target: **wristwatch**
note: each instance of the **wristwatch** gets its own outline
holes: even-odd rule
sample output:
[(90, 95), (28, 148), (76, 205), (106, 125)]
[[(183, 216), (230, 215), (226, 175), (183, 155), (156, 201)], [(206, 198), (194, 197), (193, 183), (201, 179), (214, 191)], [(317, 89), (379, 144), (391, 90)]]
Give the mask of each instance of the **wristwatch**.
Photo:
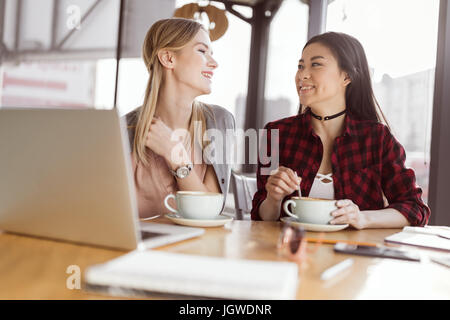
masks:
[(187, 164), (187, 165), (179, 167), (174, 171), (174, 170), (169, 169), (172, 174), (173, 175), (177, 178), (178, 178), (182, 179), (187, 177), (190, 173), (192, 171), (193, 165), (191, 164)]

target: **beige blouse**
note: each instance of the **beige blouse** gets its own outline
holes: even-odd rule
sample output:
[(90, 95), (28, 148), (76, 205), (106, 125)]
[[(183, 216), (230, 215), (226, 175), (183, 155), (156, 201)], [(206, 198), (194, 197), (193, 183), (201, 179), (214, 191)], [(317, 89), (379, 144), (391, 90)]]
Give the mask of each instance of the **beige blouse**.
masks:
[[(176, 179), (170, 172), (170, 170), (164, 158), (147, 149), (149, 156), (149, 166), (145, 167), (141, 164), (137, 165), (132, 155), (132, 161), (137, 198), (139, 213), (140, 218), (144, 218), (169, 213), (171, 212), (164, 206), (164, 200), (167, 195), (172, 193), (174, 194), (179, 190)], [(189, 174), (196, 174), (204, 182), (207, 166), (206, 162), (202, 162), (202, 164), (193, 164), (193, 171)], [(176, 205), (174, 199), (169, 199), (169, 205), (176, 209)], [(191, 161), (193, 157), (191, 154)]]
[[(147, 149), (150, 158), (148, 162), (151, 164), (146, 168), (140, 163), (137, 167), (134, 159), (131, 157), (133, 167), (135, 187), (137, 195), (139, 214), (141, 218), (149, 217), (162, 214), (169, 213), (169, 210), (164, 207), (164, 200), (167, 195), (178, 191), (178, 187), (177, 182), (170, 172), (164, 158)], [(211, 112), (205, 112), (207, 129), (211, 128), (220, 130), (223, 132), (228, 129), (235, 129), (235, 123), (233, 115), (223, 108), (215, 105), (210, 105), (206, 108)], [(215, 173), (222, 192), (224, 196), (224, 204), (227, 195), (231, 171), (231, 165), (226, 164), (210, 164)], [(125, 117), (128, 128), (128, 133), (130, 146), (133, 146), (135, 135), (135, 130), (138, 119), (140, 107), (128, 113)], [(194, 163), (193, 170), (190, 174), (196, 174), (204, 183), (207, 167), (206, 161), (201, 161), (201, 164), (196, 164), (197, 161), (191, 161)], [(202, 153), (201, 148), (194, 148), (191, 152), (191, 160), (203, 159), (203, 154), (198, 154), (194, 158), (194, 151)], [(171, 198), (168, 203), (174, 208), (176, 208), (175, 201)], [(186, 150), (189, 152), (190, 144), (185, 141)]]

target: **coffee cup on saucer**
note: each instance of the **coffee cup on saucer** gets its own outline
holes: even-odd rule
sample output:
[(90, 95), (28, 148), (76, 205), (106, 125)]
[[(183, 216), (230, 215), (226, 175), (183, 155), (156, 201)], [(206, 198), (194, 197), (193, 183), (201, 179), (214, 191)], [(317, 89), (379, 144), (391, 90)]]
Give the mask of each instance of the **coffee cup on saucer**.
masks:
[[(314, 224), (327, 225), (333, 218), (331, 212), (337, 209), (336, 200), (323, 199), (319, 198), (301, 197), (293, 197), (285, 202), (284, 201), (283, 207), (284, 211), (290, 216), (296, 219), (301, 223)], [(289, 209), (289, 205), (292, 205), (293, 210), (292, 213)]]
[[(168, 194), (164, 200), (165, 207), (172, 212), (183, 218), (190, 219), (201, 219), (203, 220), (214, 219), (220, 215), (223, 205), (223, 194), (219, 193), (190, 191), (179, 191), (174, 194)], [(167, 203), (170, 198), (174, 199), (177, 205), (177, 211)]]

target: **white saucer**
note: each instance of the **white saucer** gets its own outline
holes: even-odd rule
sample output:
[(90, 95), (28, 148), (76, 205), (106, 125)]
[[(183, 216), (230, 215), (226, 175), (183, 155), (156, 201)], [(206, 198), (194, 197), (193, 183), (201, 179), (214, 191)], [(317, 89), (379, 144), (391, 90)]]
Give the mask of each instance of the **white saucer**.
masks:
[(343, 230), (349, 226), (348, 224), (340, 225), (328, 225), (314, 224), (302, 223), (297, 220), (297, 219), (290, 217), (282, 217), (281, 221), (295, 225), (297, 225), (303, 227), (306, 231), (325, 232), (331, 232)]
[(233, 218), (228, 216), (220, 215), (213, 219), (206, 219), (208, 220), (200, 219), (189, 219), (180, 217), (174, 214), (166, 214), (165, 216), (172, 221), (177, 224), (188, 226), (197, 227), (215, 227), (222, 226), (227, 223), (233, 220)]

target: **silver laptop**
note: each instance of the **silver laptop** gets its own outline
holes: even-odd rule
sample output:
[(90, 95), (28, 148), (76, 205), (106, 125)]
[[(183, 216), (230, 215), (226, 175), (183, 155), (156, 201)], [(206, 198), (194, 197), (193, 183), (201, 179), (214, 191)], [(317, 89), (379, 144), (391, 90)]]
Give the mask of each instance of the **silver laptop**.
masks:
[(124, 120), (120, 118), (116, 110), (13, 109), (0, 109), (0, 230), (34, 236), (43, 237), (125, 250), (154, 247), (198, 236), (204, 233), (203, 229), (163, 224), (139, 222), (130, 155), (130, 148)]

